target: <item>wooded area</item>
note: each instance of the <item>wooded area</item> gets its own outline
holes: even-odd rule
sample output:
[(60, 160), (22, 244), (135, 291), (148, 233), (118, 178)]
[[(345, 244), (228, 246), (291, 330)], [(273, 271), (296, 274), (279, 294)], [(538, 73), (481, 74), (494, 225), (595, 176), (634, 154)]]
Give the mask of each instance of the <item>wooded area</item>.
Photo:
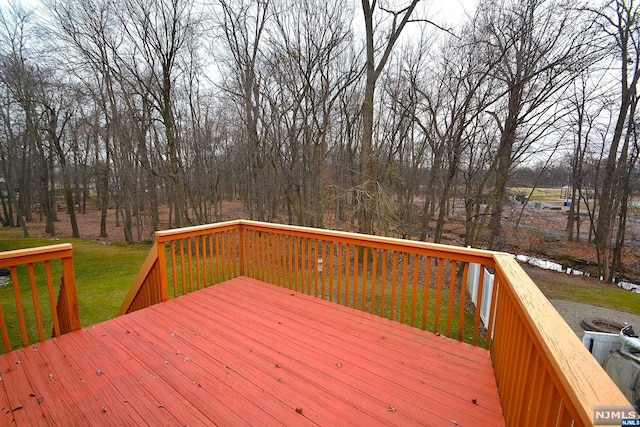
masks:
[[(137, 225), (147, 221), (157, 230), (160, 208), (169, 206), (171, 228), (217, 221), (224, 200), (242, 200), (251, 219), (268, 221), (284, 217), (291, 224), (321, 227), (328, 216), (358, 231), (440, 242), (447, 217), (455, 207), (463, 206), (466, 220), (465, 245), (503, 248), (502, 218), (515, 178), (529, 170), (528, 181), (517, 185), (535, 187), (553, 171), (569, 189), (568, 239), (580, 239), (586, 232), (596, 245), (602, 278), (611, 282), (620, 266), (628, 214), (638, 177), (637, 88), (640, 71), (639, 7), (634, 0), (610, 0), (602, 3), (555, 0), (480, 0), (473, 11), (452, 24), (433, 19), (427, 4), (418, 0), (405, 1), (273, 0), (44, 0), (32, 9), (15, 1), (0, 8), (0, 172), (3, 225), (20, 226), (27, 237), (27, 221), (43, 220), (53, 236), (59, 207), (67, 211), (77, 237), (76, 213), (97, 205), (102, 213), (102, 234), (106, 234), (107, 209), (116, 208), (128, 242), (145, 239)], [(588, 208), (588, 224), (582, 224), (576, 208), (581, 200)]]

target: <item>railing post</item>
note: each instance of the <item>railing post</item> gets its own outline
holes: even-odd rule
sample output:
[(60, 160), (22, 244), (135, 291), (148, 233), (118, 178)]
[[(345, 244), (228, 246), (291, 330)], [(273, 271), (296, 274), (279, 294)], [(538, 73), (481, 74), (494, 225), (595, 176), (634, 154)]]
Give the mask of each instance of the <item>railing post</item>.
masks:
[(244, 260), (244, 232), (243, 228), (244, 228), (242, 223), (240, 223), (238, 227), (239, 231), (239, 235), (238, 239), (239, 243), (239, 257), (240, 271), (240, 275), (243, 276), (245, 275)]
[[(160, 282), (160, 287), (161, 301), (168, 301), (168, 287), (167, 266), (165, 242), (156, 240), (157, 249), (158, 263)], [(175, 269), (175, 266), (171, 267)]]
[(68, 331), (60, 331), (64, 333), (81, 329), (78, 305), (73, 263), (73, 259), (70, 257), (62, 258), (62, 266), (63, 272), (61, 285), (62, 287), (61, 292), (64, 303), (60, 308), (65, 311), (68, 318)]

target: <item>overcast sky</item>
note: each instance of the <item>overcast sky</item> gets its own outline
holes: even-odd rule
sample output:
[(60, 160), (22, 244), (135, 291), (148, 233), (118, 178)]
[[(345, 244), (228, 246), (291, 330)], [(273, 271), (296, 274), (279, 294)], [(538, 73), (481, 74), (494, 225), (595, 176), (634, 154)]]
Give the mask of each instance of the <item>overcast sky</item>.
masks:
[[(457, 21), (463, 16), (465, 11), (470, 12), (476, 3), (476, 0), (428, 0), (425, 2), (428, 7), (429, 13), (433, 18), (439, 18), (446, 22), (453, 23)], [(24, 5), (35, 6), (40, 4), (40, 0), (12, 0), (17, 2)], [(0, 6), (4, 7), (9, 4), (10, 0), (0, 0)], [(356, 0), (351, 0), (356, 2), (358, 8), (360, 2)]]
[(477, 0), (431, 0), (429, 11), (437, 17), (448, 23), (453, 24), (462, 19), (465, 15), (465, 13), (471, 13), (475, 6)]

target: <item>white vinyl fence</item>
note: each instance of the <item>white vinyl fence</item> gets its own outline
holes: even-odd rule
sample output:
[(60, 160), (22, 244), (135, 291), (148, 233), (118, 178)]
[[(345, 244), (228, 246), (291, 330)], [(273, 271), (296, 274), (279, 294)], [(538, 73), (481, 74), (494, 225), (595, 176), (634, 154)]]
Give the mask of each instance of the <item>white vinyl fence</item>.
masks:
[[(482, 298), (480, 312), (480, 317), (485, 327), (486, 327), (490, 313), (490, 308), (493, 290), (494, 275), (489, 273), (486, 268), (482, 268), (483, 276)], [(478, 292), (481, 275), (481, 264), (470, 264), (467, 280), (467, 289), (471, 297), (474, 304), (478, 307)]]

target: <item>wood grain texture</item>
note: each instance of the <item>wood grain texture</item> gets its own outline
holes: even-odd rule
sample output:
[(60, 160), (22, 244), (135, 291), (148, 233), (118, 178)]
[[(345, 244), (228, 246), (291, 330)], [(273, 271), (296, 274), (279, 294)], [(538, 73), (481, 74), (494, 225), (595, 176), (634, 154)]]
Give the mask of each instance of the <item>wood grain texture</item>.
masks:
[(22, 425), (256, 425), (391, 425), (494, 426), (505, 425), (488, 351), (290, 290), (276, 287), (245, 277), (239, 277), (118, 318), (0, 356), (0, 423)]
[[(593, 412), (595, 406), (630, 406), (619, 390), (534, 283), (510, 255), (497, 253), (495, 257), (497, 266), (496, 277), (498, 282), (510, 285), (500, 287), (498, 294), (498, 307), (505, 307), (503, 311), (496, 312), (496, 334), (494, 338), (492, 354), (499, 383), (502, 377), (516, 376), (519, 382), (531, 365), (536, 369), (535, 376), (545, 376), (545, 383), (552, 387), (562, 400), (562, 405), (558, 405), (564, 416), (570, 412), (576, 419), (577, 425), (593, 425)], [(539, 390), (537, 385), (519, 390), (525, 393), (510, 409), (515, 398), (504, 393), (503, 404), (507, 420), (524, 418), (528, 416), (522, 408), (524, 404), (533, 399), (532, 394)], [(528, 358), (532, 354), (538, 358), (535, 364), (522, 357), (526, 353)], [(551, 409), (552, 418), (557, 418)]]

